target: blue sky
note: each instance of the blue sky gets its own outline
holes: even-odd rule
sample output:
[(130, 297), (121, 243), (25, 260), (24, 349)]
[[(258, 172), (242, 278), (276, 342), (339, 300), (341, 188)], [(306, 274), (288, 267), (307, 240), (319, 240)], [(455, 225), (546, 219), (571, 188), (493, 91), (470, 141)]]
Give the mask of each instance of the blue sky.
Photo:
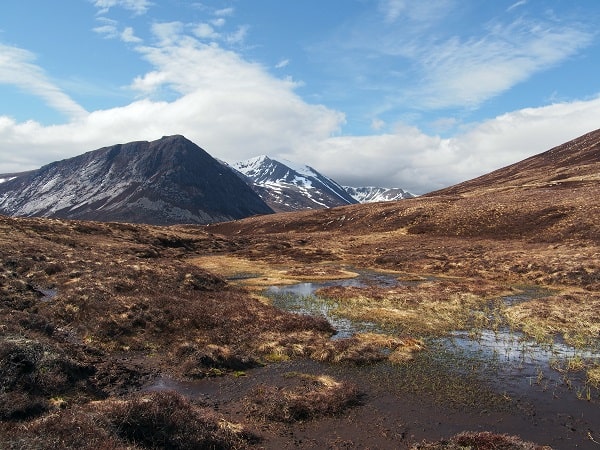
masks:
[(0, 173), (27, 170), (104, 146), (137, 140), (154, 140), (164, 135), (183, 134), (216, 157), (231, 162), (263, 154), (305, 163), (344, 184), (397, 186), (420, 194), (459, 182), (517, 161), (600, 127), (600, 35), (596, 30), (600, 17), (600, 3), (596, 0), (425, 0), (206, 0), (3, 0), (0, 6)]

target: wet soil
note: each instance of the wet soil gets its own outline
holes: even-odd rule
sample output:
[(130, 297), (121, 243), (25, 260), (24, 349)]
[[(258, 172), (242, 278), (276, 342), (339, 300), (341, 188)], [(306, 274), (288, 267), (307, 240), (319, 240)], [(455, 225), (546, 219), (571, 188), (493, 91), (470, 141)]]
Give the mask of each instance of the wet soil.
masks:
[[(595, 449), (598, 445), (589, 439), (600, 434), (599, 421), (600, 413), (598, 404), (578, 401), (572, 397), (553, 397), (544, 392), (533, 391), (525, 398), (504, 398), (488, 390), (483, 386), (469, 393), (462, 402), (454, 403), (439, 400), (434, 392), (427, 392), (427, 387), (416, 391), (400, 377), (411, 376), (411, 370), (399, 370), (383, 363), (367, 367), (325, 364), (307, 360), (284, 362), (246, 371), (244, 375), (185, 382), (160, 377), (149, 389), (156, 390), (174, 389), (185, 395), (209, 404), (232, 420), (250, 424), (251, 428), (264, 439), (256, 448), (310, 448), (403, 449), (422, 441), (443, 439), (463, 431), (487, 431), (503, 434), (517, 435), (526, 440), (557, 449)], [(284, 387), (290, 385), (290, 379), (285, 375), (291, 372), (319, 375), (327, 374), (338, 380), (350, 381), (358, 385), (363, 394), (362, 404), (335, 416), (291, 424), (285, 424), (256, 420), (246, 414), (245, 400), (255, 386), (266, 385)]]

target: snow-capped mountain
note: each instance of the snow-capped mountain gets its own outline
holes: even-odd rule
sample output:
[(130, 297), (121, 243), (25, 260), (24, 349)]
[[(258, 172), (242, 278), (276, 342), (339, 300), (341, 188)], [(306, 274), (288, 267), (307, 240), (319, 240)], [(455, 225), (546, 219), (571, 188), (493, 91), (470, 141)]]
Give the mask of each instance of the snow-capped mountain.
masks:
[(399, 188), (367, 187), (354, 187), (344, 186), (344, 189), (355, 199), (360, 203), (371, 203), (385, 201), (393, 201), (405, 199), (414, 198), (416, 195)]
[(325, 208), (358, 203), (355, 199), (346, 192), (342, 186), (308, 166), (300, 165), (287, 161), (278, 161), (263, 155), (251, 159), (234, 163), (232, 167), (241, 173), (250, 185), (272, 209), (278, 212)]
[(195, 144), (182, 136), (169, 136), (152, 142), (141, 141), (107, 147), (72, 158), (52, 163), (41, 168), (18, 176), (0, 184), (0, 213), (8, 215), (54, 217), (74, 219), (160, 224), (190, 223), (203, 224), (242, 218), (253, 215), (273, 212), (261, 198), (230, 168), (217, 161)]

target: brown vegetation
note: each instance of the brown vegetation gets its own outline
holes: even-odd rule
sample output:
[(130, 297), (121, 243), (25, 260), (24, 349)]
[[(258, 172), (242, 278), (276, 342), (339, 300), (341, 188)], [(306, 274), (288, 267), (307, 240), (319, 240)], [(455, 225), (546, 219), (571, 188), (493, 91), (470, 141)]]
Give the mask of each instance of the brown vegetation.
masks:
[(502, 435), (485, 432), (465, 432), (448, 439), (433, 443), (423, 443), (413, 446), (411, 450), (463, 450), (467, 449), (488, 450), (552, 450), (547, 446), (540, 446), (530, 442), (524, 442), (516, 436)]
[(290, 373), (286, 377), (299, 379), (300, 383), (292, 388), (281, 388), (268, 385), (257, 386), (251, 393), (247, 402), (250, 413), (265, 419), (283, 422), (290, 422), (303, 421), (317, 418), (321, 416), (339, 414), (349, 407), (359, 404), (361, 395), (356, 385), (348, 382), (339, 382), (328, 376), (322, 376), (316, 377), (304, 374)]
[[(441, 436), (440, 426), (455, 433), (457, 424), (477, 424), (502, 433), (466, 433), (445, 441), (418, 444), (413, 448), (537, 448), (501, 432), (515, 430), (559, 444), (596, 445), (595, 414), (569, 414), (569, 427), (557, 411), (540, 420), (535, 406), (496, 392), (489, 396), (505, 400), (485, 402), (487, 387), (477, 383), (475, 365), (451, 371), (431, 355), (422, 338), (458, 330), (493, 328), (505, 320), (514, 328), (544, 341), (561, 335), (566, 342), (588, 348), (600, 339), (599, 297), (600, 287), (600, 130), (541, 155), (461, 185), (411, 200), (260, 217), (205, 227), (184, 226), (164, 227), (40, 219), (0, 218), (0, 448), (236, 448), (256, 445), (254, 436), (232, 422), (259, 427), (267, 436), (264, 448), (323, 447), (324, 441), (333, 448), (361, 446), (408, 448), (421, 439)], [(332, 340), (335, 331), (325, 318), (297, 315), (274, 308), (259, 290), (271, 284), (350, 277), (363, 270), (394, 271), (403, 282), (397, 286), (328, 287), (319, 293), (337, 302), (339, 315), (386, 324), (389, 334), (368, 333)], [(160, 375), (180, 381), (231, 383), (229, 397), (204, 404), (177, 394), (142, 392)], [(282, 387), (271, 374), (299, 357), (319, 361), (311, 377), (297, 376)], [(597, 364), (573, 360), (559, 371), (579, 370), (586, 379), (586, 399), (594, 407), (599, 377)], [(532, 300), (505, 305), (496, 300), (502, 293), (518, 293), (521, 285), (536, 286), (542, 294)], [(362, 423), (368, 423), (381, 431), (375, 438), (362, 437)], [(378, 366), (384, 373), (379, 380), (368, 364), (388, 360)], [(304, 430), (309, 437), (300, 443), (288, 435)], [(248, 379), (244, 392), (234, 383), (235, 375)], [(321, 378), (326, 370), (338, 370), (344, 377)], [(388, 369), (404, 378), (385, 382)], [(323, 437), (339, 424), (340, 435)], [(518, 406), (506, 414), (506, 402)], [(439, 408), (456, 408), (443, 415)]]

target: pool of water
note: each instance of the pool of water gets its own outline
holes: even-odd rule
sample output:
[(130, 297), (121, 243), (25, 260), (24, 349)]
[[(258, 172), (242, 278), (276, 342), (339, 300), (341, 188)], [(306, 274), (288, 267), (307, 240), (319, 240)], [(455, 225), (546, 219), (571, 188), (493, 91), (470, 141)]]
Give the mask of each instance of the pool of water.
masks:
[[(515, 393), (534, 388), (554, 392), (568, 390), (581, 397), (586, 397), (585, 373), (572, 371), (557, 371), (557, 367), (564, 368), (569, 360), (579, 361), (589, 364), (600, 364), (600, 351), (576, 349), (559, 341), (549, 344), (540, 344), (528, 338), (524, 334), (506, 328), (495, 330), (482, 329), (475, 333), (457, 330), (444, 337), (428, 339), (429, 349), (443, 357), (452, 356), (451, 360), (455, 362), (454, 372), (476, 370), (481, 372), (490, 383), (503, 392)], [(356, 278), (313, 283), (307, 282), (286, 286), (274, 286), (267, 289), (264, 294), (271, 299), (274, 306), (294, 313), (324, 316), (338, 331), (334, 339), (345, 338), (361, 332), (386, 332), (376, 322), (352, 321), (342, 317), (334, 313), (338, 303), (315, 295), (315, 291), (321, 288), (331, 286), (365, 286), (374, 285), (392, 287), (401, 283), (396, 275), (381, 273), (363, 272)], [(503, 303), (508, 306), (528, 301), (548, 294), (548, 291), (534, 287), (526, 287), (519, 290), (518, 294), (502, 297)]]
[(334, 313), (337, 306), (337, 302), (319, 297), (314, 295), (315, 291), (321, 288), (330, 286), (361, 287), (373, 284), (390, 287), (398, 285), (399, 281), (391, 275), (378, 273), (363, 273), (355, 278), (313, 283), (307, 282), (284, 286), (273, 286), (266, 289), (265, 295), (270, 298), (274, 306), (284, 310), (300, 314), (323, 316), (333, 325), (337, 332), (332, 339), (347, 338), (357, 333), (382, 331), (376, 323), (361, 321), (352, 321)]

